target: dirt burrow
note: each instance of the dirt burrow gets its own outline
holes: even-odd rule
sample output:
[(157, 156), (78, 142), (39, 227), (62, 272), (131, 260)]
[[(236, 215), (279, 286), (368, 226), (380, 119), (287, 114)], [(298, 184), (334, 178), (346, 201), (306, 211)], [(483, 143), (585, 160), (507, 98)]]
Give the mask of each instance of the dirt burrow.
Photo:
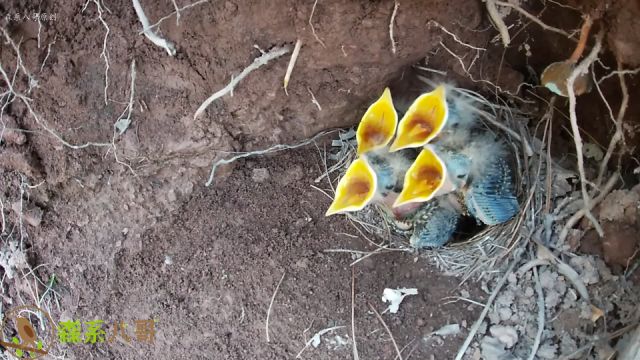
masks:
[[(318, 2), (312, 22), (324, 46), (314, 38), (308, 22), (313, 2), (211, 2), (184, 12), (177, 26), (173, 17), (162, 24), (161, 33), (177, 44), (178, 55), (171, 57), (137, 33), (141, 27), (129, 1), (111, 2), (102, 14), (110, 29), (107, 44), (109, 66), (108, 104), (104, 102), (105, 62), (100, 56), (105, 33), (94, 2), (69, 5), (53, 1), (30, 5), (15, 1), (0, 5), (4, 13), (55, 12), (55, 21), (36, 22), (3, 20), (2, 24), (20, 44), (25, 66), (33, 72), (40, 86), (31, 93), (34, 108), (51, 128), (72, 144), (112, 141), (113, 126), (128, 100), (130, 62), (137, 60), (136, 92), (132, 126), (117, 141), (119, 158), (132, 166), (136, 175), (114, 161), (112, 151), (104, 148), (69, 149), (43, 131), (18, 101), (6, 110), (19, 128), (28, 130), (26, 140), (4, 145), (2, 151), (3, 179), (12, 179), (2, 196), (16, 200), (14, 171), (26, 172), (32, 185), (46, 179), (45, 185), (29, 190), (31, 203), (45, 211), (39, 228), (30, 228), (33, 262), (50, 264), (41, 274), (61, 276), (64, 317), (117, 319), (151, 316), (160, 318), (158, 346), (142, 350), (126, 347), (74, 348), (71, 356), (86, 358), (89, 352), (112, 358), (131, 358), (131, 350), (158, 358), (203, 357), (221, 353), (220, 358), (286, 358), (300, 350), (302, 331), (317, 317), (308, 335), (324, 327), (350, 324), (350, 259), (320, 252), (337, 247), (364, 248), (363, 243), (337, 233), (355, 231), (340, 220), (321, 217), (328, 201), (308, 186), (321, 172), (315, 152), (297, 152), (272, 159), (238, 163), (235, 173), (230, 166), (212, 189), (202, 189), (210, 162), (229, 151), (258, 149), (271, 144), (305, 138), (327, 128), (353, 125), (372, 98), (386, 85), (412, 75), (408, 67), (427, 57), (428, 65), (447, 72), (447, 79), (481, 91), (481, 83), (471, 83), (457, 61), (439, 46), (441, 40), (468, 62), (476, 54), (453, 40), (429, 20), (435, 20), (463, 37), (463, 41), (485, 47), (472, 72), (476, 79), (487, 78), (512, 91), (528, 76), (530, 67), (539, 73), (550, 60), (562, 59), (571, 43), (529, 25), (515, 43), (531, 45), (532, 57), (516, 44), (503, 58), (500, 46), (488, 42), (493, 35), (480, 2), (456, 1), (402, 1), (394, 27), (398, 53), (392, 55), (388, 26), (394, 2)], [(386, 286), (416, 286), (422, 294), (404, 305), (398, 318), (386, 318), (401, 347), (416, 337), (416, 355), (430, 356), (432, 344), (445, 344), (445, 351), (437, 347), (436, 358), (449, 358), (462, 338), (421, 341), (421, 336), (446, 323), (472, 319), (472, 310), (459, 313), (460, 305), (440, 306), (456, 281), (436, 276), (431, 268), (407, 255), (392, 254), (370, 258), (357, 267), (359, 348), (363, 358), (389, 358), (394, 350), (379, 327), (365, 300), (382, 309), (378, 298)], [(289, 56), (274, 61), (244, 79), (233, 94), (213, 103), (202, 117), (194, 120), (192, 115), (203, 100), (222, 87), (260, 54), (254, 45), (264, 49), (282, 45), (292, 46), (299, 37), (304, 44), (286, 96), (281, 85)], [(608, 134), (600, 124), (609, 124), (607, 111), (592, 97), (579, 102), (587, 108), (583, 127), (604, 144)], [(266, 347), (262, 337), (264, 311), (279, 276), (286, 267), (287, 273), (272, 315), (273, 346)], [(542, 17), (555, 26), (576, 28), (581, 20), (570, 10), (554, 7)], [(141, 2), (151, 22), (173, 11), (171, 2)], [(327, 348), (313, 354), (319, 358), (349, 357), (349, 345), (342, 344), (336, 352)], [(15, 64), (15, 56), (3, 41), (0, 53), (1, 64)], [(271, 175), (265, 183), (254, 182), (252, 168), (267, 168)], [(566, 141), (558, 141), (558, 153), (566, 152)], [(617, 34), (624, 33), (625, 23), (617, 23)], [(321, 112), (311, 100), (311, 92), (322, 107)], [(164, 265), (165, 256), (171, 256), (174, 265)], [(627, 112), (632, 120), (638, 107)], [(632, 99), (638, 89), (631, 83)], [(244, 306), (246, 319), (239, 321)]]

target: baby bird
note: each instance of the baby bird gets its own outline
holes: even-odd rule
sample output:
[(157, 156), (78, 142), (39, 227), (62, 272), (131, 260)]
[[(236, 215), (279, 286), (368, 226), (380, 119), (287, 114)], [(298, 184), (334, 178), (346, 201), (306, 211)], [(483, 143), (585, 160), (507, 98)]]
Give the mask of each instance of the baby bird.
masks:
[(407, 150), (389, 154), (387, 146), (395, 134), (398, 116), (395, 110), (389, 89), (385, 89), (381, 97), (369, 107), (360, 121), (356, 134), (358, 159), (351, 164), (338, 184), (333, 201), (325, 216), (341, 213), (360, 210), (370, 203), (377, 203), (382, 204), (400, 218), (416, 206), (405, 207), (392, 210), (392, 205), (403, 186), (404, 175), (416, 156), (414, 150)]
[(440, 133), (446, 124), (449, 114), (446, 98), (446, 93), (444, 85), (440, 85), (430, 92), (425, 93), (415, 99), (403, 116), (400, 122), (397, 135), (394, 141), (391, 145), (390, 150), (392, 152), (408, 148), (416, 148), (425, 145)]
[(423, 248), (428, 247), (435, 248), (440, 247), (447, 243), (451, 238), (455, 231), (461, 216), (461, 209), (456, 205), (457, 200), (444, 196), (429, 201), (423, 204), (416, 212), (413, 218), (413, 232), (410, 238), (410, 244), (416, 248)]
[[(495, 225), (506, 222), (519, 212), (519, 204), (515, 192), (515, 185), (511, 168), (508, 161), (508, 154), (503, 143), (495, 140), (490, 136), (486, 135), (480, 137), (475, 141), (464, 151), (473, 164), (470, 168), (466, 186), (463, 190), (463, 196), (468, 213), (482, 223), (488, 225)], [(491, 156), (481, 155), (486, 154)]]

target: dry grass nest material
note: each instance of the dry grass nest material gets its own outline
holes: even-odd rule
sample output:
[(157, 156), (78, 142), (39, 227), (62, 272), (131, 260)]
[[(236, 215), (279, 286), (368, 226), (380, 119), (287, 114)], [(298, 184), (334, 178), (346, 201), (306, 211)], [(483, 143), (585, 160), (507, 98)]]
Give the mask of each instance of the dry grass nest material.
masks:
[[(487, 227), (465, 239), (450, 242), (442, 248), (417, 250), (410, 246), (408, 237), (394, 233), (382, 210), (371, 206), (361, 211), (345, 214), (363, 236), (375, 246), (377, 251), (397, 250), (411, 252), (416, 251), (433, 262), (446, 273), (466, 279), (493, 269), (517, 249), (521, 249), (529, 242), (521, 240), (544, 235), (539, 232), (535, 234), (535, 229), (544, 229), (546, 213), (543, 208), (551, 190), (545, 183), (547, 162), (544, 145), (546, 140), (534, 138), (526, 126), (530, 119), (529, 115), (510, 106), (510, 99), (498, 98), (493, 103), (482, 95), (472, 91), (460, 88), (452, 88), (456, 94), (476, 103), (479, 117), (486, 129), (494, 133), (505, 142), (513, 153), (516, 167), (514, 172), (518, 199), (521, 206), (520, 212), (512, 219), (500, 225)], [(315, 181), (319, 182), (326, 178), (333, 189), (350, 164), (356, 157), (355, 129), (343, 129), (332, 143), (332, 150), (322, 155), (326, 165), (325, 173)]]

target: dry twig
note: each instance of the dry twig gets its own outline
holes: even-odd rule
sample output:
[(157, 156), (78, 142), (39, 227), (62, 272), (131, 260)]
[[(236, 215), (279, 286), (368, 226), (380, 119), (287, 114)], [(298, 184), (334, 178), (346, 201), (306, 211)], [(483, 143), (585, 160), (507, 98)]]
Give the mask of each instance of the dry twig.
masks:
[(390, 337), (396, 351), (397, 355), (396, 359), (403, 360), (403, 358), (400, 349), (397, 344), (393, 335), (386, 323), (379, 313), (372, 304), (369, 303), (369, 306), (376, 316), (377, 318), (383, 326)]
[(395, 0), (393, 11), (390, 19), (389, 26), (389, 34), (391, 45), (391, 50), (394, 55), (396, 54), (396, 43), (394, 39), (394, 25), (395, 19), (399, 6), (399, 2)]
[(316, 33), (315, 29), (313, 25), (312, 20), (318, 1), (319, 0), (315, 0), (308, 20), (312, 33), (315, 39), (320, 43), (323, 48), (327, 48), (324, 42), (320, 39)]
[(269, 62), (282, 56), (289, 52), (289, 47), (276, 47), (258, 57), (237, 76), (232, 78), (232, 79), (225, 87), (213, 94), (201, 104), (194, 114), (194, 119), (201, 115), (210, 104), (217, 99), (229, 93), (232, 93), (237, 84), (253, 71), (268, 63)]
[(491, 308), (491, 306), (507, 279), (508, 275), (512, 273), (514, 268), (520, 259), (520, 255), (517, 255), (512, 261), (505, 273), (498, 283), (497, 283), (488, 300), (483, 310), (478, 318), (470, 330), (468, 335), (463, 344), (460, 348), (456, 356), (455, 360), (462, 360), (463, 357), (468, 347), (471, 343), (486, 316)]
[(352, 290), (351, 305), (351, 322), (352, 344), (352, 351), (354, 360), (359, 360), (359, 356), (357, 346), (355, 330), (355, 269), (356, 268), (352, 267), (352, 282), (351, 286)]
[(266, 341), (270, 343), (269, 328), (269, 322), (271, 311), (275, 298), (286, 274), (286, 271), (285, 271), (277, 284), (277, 285), (273, 294), (268, 308), (266, 320), (265, 325), (266, 337)]
[(284, 90), (287, 96), (288, 96), (287, 88), (289, 83), (292, 72), (298, 58), (302, 43), (301, 39), (298, 39), (295, 44), (285, 75), (283, 83), (284, 87)]

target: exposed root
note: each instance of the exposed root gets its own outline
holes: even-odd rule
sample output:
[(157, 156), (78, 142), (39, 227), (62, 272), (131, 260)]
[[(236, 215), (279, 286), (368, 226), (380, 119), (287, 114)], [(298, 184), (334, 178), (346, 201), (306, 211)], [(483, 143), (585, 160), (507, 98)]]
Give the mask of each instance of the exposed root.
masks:
[(145, 14), (139, 0), (132, 0), (135, 11), (143, 27), (143, 32), (146, 37), (153, 43), (158, 46), (164, 48), (170, 56), (174, 56), (176, 53), (175, 45), (171, 42), (157, 34), (154, 30), (150, 29), (150, 24), (149, 20)]
[(312, 143), (321, 137), (334, 131), (335, 130), (330, 130), (319, 133), (311, 138), (303, 141), (296, 144), (291, 145), (283, 144), (278, 144), (266, 149), (243, 153), (240, 154), (228, 159), (221, 159), (215, 162), (212, 167), (209, 178), (205, 185), (206, 186), (210, 186), (213, 181), (215, 174), (215, 172), (218, 166), (228, 164), (240, 159), (253, 156), (263, 155), (268, 153), (297, 148), (308, 145), (308, 144)]
[(487, 12), (491, 20), (494, 25), (498, 30), (504, 47), (506, 48), (510, 44), (511, 40), (508, 29), (497, 9), (495, 0), (485, 0), (486, 8), (487, 8)]
[(313, 35), (317, 42), (320, 43), (323, 48), (327, 48), (325, 44), (318, 36), (313, 25), (312, 21), (318, 1), (319, 0), (315, 0), (308, 20), (308, 23), (311, 29)]
[(540, 19), (535, 16), (531, 14), (515, 3), (500, 1), (492, 1), (497, 5), (512, 8), (527, 18), (534, 22), (540, 26), (544, 29), (550, 31), (563, 35), (568, 38), (572, 38), (572, 34), (569, 33), (561, 29), (550, 26), (541, 21)]
[(213, 101), (227, 94), (232, 93), (237, 84), (242, 80), (250, 73), (271, 61), (280, 57), (288, 53), (290, 48), (286, 47), (276, 47), (265, 53), (256, 59), (237, 76), (232, 78), (228, 85), (213, 94), (201, 104), (194, 114), (194, 119), (200, 116)]
[(391, 50), (394, 55), (396, 54), (396, 42), (394, 38), (394, 25), (395, 19), (399, 6), (399, 5), (398, 1), (395, 1), (393, 11), (390, 19), (389, 26), (389, 34), (391, 45)]
[(176, 4), (174, 0), (172, 0), (175, 9), (175, 11), (161, 18), (155, 23), (151, 25), (139, 32), (139, 35), (143, 35), (147, 30), (153, 30), (157, 27), (164, 21), (170, 18), (174, 15), (176, 15), (176, 24), (179, 25), (180, 13), (186, 10), (201, 4), (209, 2), (209, 0), (200, 0), (188, 5), (186, 5), (181, 8), (177, 8)]
[[(82, 9), (82, 12), (84, 12), (91, 1), (96, 5), (96, 7), (98, 14), (98, 18), (102, 24), (105, 30), (105, 35), (104, 37), (102, 51), (100, 55), (104, 60), (105, 64), (105, 78), (104, 97), (105, 105), (108, 104), (108, 97), (107, 92), (109, 85), (109, 79), (108, 74), (110, 66), (109, 63), (109, 56), (107, 48), (107, 43), (108, 37), (110, 33), (110, 29), (103, 17), (103, 6), (100, 0), (87, 0)], [(44, 67), (44, 61), (43, 64)]]
[(587, 180), (584, 166), (583, 145), (577, 121), (576, 108), (576, 97), (574, 89), (574, 85), (575, 81), (580, 75), (588, 73), (590, 67), (596, 60), (601, 49), (602, 45), (603, 32), (601, 31), (596, 39), (596, 43), (587, 57), (579, 64), (575, 68), (567, 80), (567, 89), (569, 101), (569, 110), (571, 127), (573, 135), (576, 151), (578, 170), (580, 175), (582, 196), (584, 203), (585, 216), (589, 219), (596, 229), (599, 235), (603, 237), (603, 231), (597, 220), (591, 212), (589, 193), (587, 187)]
[(615, 131), (612, 136), (606, 152), (600, 164), (596, 185), (600, 185), (609, 162), (619, 142), (624, 143), (624, 133), (623, 122), (629, 102), (629, 94), (624, 75), (621, 70), (622, 64), (618, 63), (618, 74), (622, 97), (621, 103), (616, 117), (614, 117), (613, 112), (600, 87), (599, 82), (595, 80), (595, 75), (592, 70), (592, 74), (595, 86), (598, 92), (609, 112), (612, 121), (615, 127)]
[(287, 88), (290, 80), (291, 75), (297, 61), (302, 44), (302, 43), (301, 39), (298, 39), (295, 44), (290, 61), (287, 68), (283, 82), (284, 90), (287, 96), (288, 96)]
[(318, 108), (318, 111), (322, 111), (322, 107), (321, 106), (317, 100), (315, 96), (309, 87), (307, 87), (307, 89), (312, 99), (312, 103)]

